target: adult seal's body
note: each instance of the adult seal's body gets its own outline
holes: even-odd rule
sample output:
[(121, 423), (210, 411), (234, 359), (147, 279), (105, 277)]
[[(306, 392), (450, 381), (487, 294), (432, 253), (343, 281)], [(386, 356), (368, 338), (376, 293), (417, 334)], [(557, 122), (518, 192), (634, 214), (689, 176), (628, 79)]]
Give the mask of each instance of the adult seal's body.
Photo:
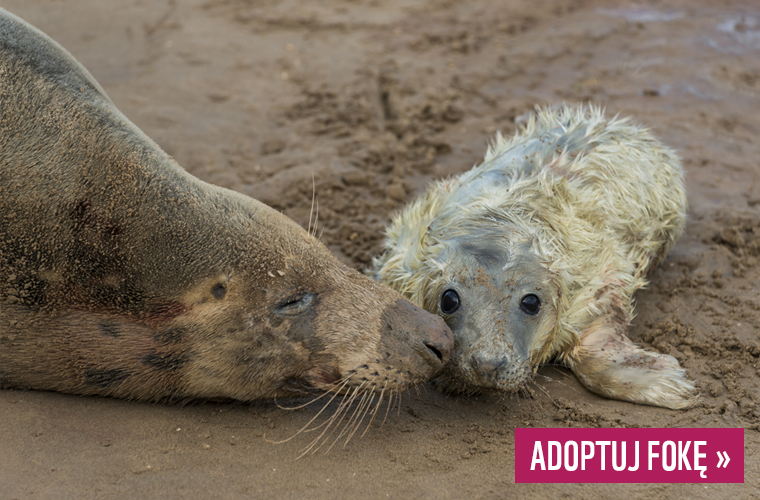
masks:
[(44, 34), (5, 11), (0, 11), (0, 380), (3, 386), (102, 395), (150, 401), (226, 398), (242, 400), (294, 395), (313, 390), (396, 392), (430, 377), (442, 367), (454, 342), (451, 333), (440, 319), (412, 305), (397, 293), (340, 264), (312, 235), (278, 212), (246, 196), (204, 183), (188, 174), (116, 109), (95, 80), (71, 55)]
[(678, 409), (695, 403), (695, 388), (673, 357), (640, 349), (625, 336), (633, 315), (633, 293), (646, 284), (645, 277), (667, 253), (682, 232), (687, 208), (682, 169), (674, 153), (658, 144), (649, 133), (622, 120), (606, 120), (598, 109), (566, 108), (540, 111), (511, 141), (499, 137), (481, 165), (455, 179), (438, 182), (400, 214), (389, 229), (385, 253), (375, 261), (375, 277), (402, 292), (419, 305), (442, 316), (455, 333), (456, 344), (452, 359), (439, 381), (445, 388), (462, 391), (489, 389), (514, 392), (525, 384), (539, 365), (555, 358), (567, 364), (587, 388), (606, 397)]

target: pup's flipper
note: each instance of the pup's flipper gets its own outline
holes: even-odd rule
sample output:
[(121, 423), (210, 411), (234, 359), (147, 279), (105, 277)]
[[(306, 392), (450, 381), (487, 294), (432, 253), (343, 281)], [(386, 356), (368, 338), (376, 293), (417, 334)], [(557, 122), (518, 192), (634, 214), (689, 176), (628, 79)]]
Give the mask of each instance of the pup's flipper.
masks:
[(581, 383), (591, 391), (609, 398), (675, 409), (685, 409), (694, 406), (699, 400), (696, 388), (674, 357), (664, 354), (646, 351), (632, 343), (625, 333), (625, 327), (613, 318), (598, 318), (581, 336), (582, 344), (567, 361)]

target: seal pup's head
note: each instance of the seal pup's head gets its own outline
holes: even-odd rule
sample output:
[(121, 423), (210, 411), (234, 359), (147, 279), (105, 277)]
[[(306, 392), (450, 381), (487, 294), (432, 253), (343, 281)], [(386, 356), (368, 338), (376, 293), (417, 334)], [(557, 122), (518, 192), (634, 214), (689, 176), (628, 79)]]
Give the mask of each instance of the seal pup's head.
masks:
[(450, 363), (435, 382), (447, 391), (469, 393), (489, 391), (514, 392), (522, 388), (531, 376), (554, 332), (557, 319), (556, 299), (561, 293), (555, 279), (531, 249), (533, 238), (518, 226), (503, 220), (484, 219), (478, 223), (468, 222), (457, 228), (443, 225), (440, 230), (432, 229), (425, 235), (425, 240), (437, 249), (426, 254), (421, 272), (427, 278), (420, 281), (419, 299), (424, 308), (441, 316), (453, 332), (456, 340)]
[(475, 386), (480, 391), (491, 389), (506, 392), (518, 391), (531, 378), (536, 359), (556, 323), (556, 309), (554, 303), (556, 288), (547, 272), (525, 248), (528, 242), (520, 242), (508, 247), (495, 245), (486, 238), (452, 247), (439, 256), (441, 264), (446, 271), (431, 283), (430, 300), (437, 299), (437, 306), (430, 305), (429, 310), (436, 308), (455, 334), (456, 342), (450, 366), (437, 380), (440, 385), (449, 391), (472, 392)]
[(451, 362), (439, 380), (446, 389), (468, 392), (496, 389), (510, 392), (522, 387), (539, 365), (553, 359), (568, 365), (588, 389), (607, 397), (673, 408), (684, 408), (696, 403), (695, 388), (674, 357), (637, 348), (624, 334), (633, 317), (633, 294), (646, 284), (645, 276), (665, 255), (683, 231), (687, 204), (681, 167), (676, 154), (658, 143), (645, 129), (631, 125), (627, 119), (605, 119), (602, 111), (594, 107), (564, 106), (539, 110), (511, 140), (498, 136), (482, 163), (458, 177), (437, 182), (395, 217), (388, 230), (384, 253), (374, 260), (373, 276), (403, 293), (417, 304), (443, 317), (455, 333), (456, 343)]

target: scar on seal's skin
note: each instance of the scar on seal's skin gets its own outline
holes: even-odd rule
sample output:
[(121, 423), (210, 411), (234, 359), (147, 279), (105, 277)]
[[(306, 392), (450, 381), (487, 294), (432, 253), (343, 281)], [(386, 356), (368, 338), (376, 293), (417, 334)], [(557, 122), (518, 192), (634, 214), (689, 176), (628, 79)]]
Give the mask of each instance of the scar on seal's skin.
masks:
[(176, 318), (189, 312), (192, 308), (192, 306), (173, 301), (165, 300), (162, 300), (151, 303), (143, 321), (152, 326), (158, 326), (169, 323)]

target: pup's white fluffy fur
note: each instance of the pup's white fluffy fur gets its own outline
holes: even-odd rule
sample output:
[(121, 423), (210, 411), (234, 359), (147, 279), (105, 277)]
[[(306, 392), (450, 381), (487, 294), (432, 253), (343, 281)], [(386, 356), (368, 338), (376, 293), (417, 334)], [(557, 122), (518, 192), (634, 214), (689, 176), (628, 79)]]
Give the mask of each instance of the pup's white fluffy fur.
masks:
[(656, 141), (647, 130), (632, 125), (628, 119), (606, 119), (599, 108), (580, 106), (540, 109), (514, 137), (507, 139), (498, 134), (483, 163), (457, 178), (439, 181), (395, 218), (387, 233), (386, 252), (375, 260), (374, 276), (432, 312), (438, 312), (438, 280), (445, 262), (439, 257), (453, 238), (479, 223), (507, 224), (531, 241), (530, 250), (548, 271), (556, 292), (552, 298), (556, 317), (531, 341), (530, 360), (533, 367), (555, 358), (567, 364), (590, 390), (608, 397), (677, 409), (689, 407), (696, 402), (695, 388), (673, 357), (639, 349), (624, 334), (633, 316), (633, 294), (647, 283), (645, 277), (663, 258), (683, 231), (687, 206), (682, 169), (676, 154)]

